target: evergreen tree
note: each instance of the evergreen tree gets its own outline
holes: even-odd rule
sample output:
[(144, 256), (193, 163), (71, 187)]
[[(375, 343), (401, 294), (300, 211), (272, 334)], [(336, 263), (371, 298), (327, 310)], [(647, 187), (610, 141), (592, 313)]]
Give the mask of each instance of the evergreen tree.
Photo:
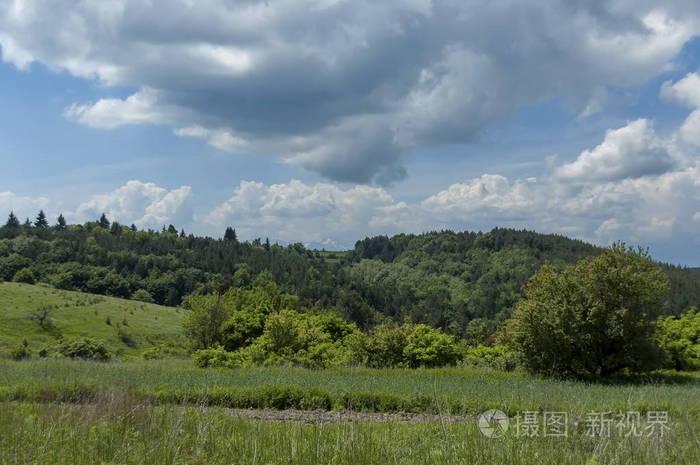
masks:
[(59, 230), (65, 230), (67, 225), (64, 216), (61, 214), (60, 213), (57, 219), (56, 229)]
[(235, 229), (231, 227), (227, 227), (224, 236), (224, 241), (231, 242), (238, 242), (237, 237), (237, 235)]
[(38, 214), (34, 223), (34, 226), (38, 228), (47, 228), (49, 225), (45, 214), (42, 209)]
[(5, 226), (9, 228), (16, 228), (20, 226), (20, 223), (18, 219), (14, 214), (13, 212), (10, 212), (6, 223)]
[(180, 237), (182, 238), (186, 237), (186, 235), (184, 229), (181, 229), (180, 233)]
[(136, 232), (138, 231), (136, 225), (134, 224), (132, 224), (130, 228), (132, 230), (130, 231)]
[(269, 238), (266, 238), (264, 245), (265, 250), (268, 251), (270, 250), (270, 243)]
[(109, 229), (110, 227), (110, 223), (108, 219), (107, 218), (105, 213), (102, 213), (102, 214), (98, 222), (98, 225), (103, 228), (105, 229)]
[(31, 228), (32, 227), (32, 223), (28, 217), (27, 217), (24, 222), (23, 227), (27, 228)]
[(177, 231), (175, 227), (171, 224), (168, 227), (167, 231), (168, 233), (177, 235), (178, 232)]

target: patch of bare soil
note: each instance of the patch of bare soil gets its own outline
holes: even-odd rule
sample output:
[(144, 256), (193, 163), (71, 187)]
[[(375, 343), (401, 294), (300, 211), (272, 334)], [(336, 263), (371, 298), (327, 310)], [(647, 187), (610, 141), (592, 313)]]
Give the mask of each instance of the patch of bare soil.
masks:
[(221, 409), (226, 413), (233, 416), (249, 419), (276, 422), (294, 422), (308, 424), (323, 424), (357, 422), (384, 422), (413, 423), (436, 422), (449, 423), (473, 421), (473, 418), (465, 416), (403, 413), (367, 413), (348, 411), (314, 411), (292, 410), (257, 410), (235, 409)]

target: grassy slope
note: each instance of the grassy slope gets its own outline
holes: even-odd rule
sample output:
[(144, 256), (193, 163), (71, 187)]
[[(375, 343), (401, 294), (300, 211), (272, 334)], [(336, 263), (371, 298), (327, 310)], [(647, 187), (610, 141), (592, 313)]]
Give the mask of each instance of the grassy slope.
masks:
[[(149, 347), (163, 343), (182, 344), (181, 327), (183, 312), (179, 309), (108, 297), (76, 292), (65, 291), (45, 287), (6, 282), (0, 284), (0, 355), (6, 355), (10, 349), (26, 338), (32, 350), (36, 351), (45, 345), (53, 343), (59, 334), (65, 338), (87, 336), (104, 340), (111, 352), (120, 355), (134, 355)], [(56, 307), (51, 313), (51, 319), (55, 330), (42, 329), (37, 322), (30, 319), (31, 313), (44, 306)], [(118, 334), (118, 326), (135, 341), (135, 347), (130, 347), (121, 340)], [(107, 318), (112, 323), (107, 325)]]

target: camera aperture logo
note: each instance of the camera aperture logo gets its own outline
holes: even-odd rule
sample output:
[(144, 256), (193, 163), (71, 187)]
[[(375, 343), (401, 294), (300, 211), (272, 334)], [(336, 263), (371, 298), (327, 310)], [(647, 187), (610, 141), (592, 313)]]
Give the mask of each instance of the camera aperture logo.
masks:
[(483, 435), (489, 438), (500, 438), (507, 432), (509, 424), (509, 418), (503, 411), (495, 409), (491, 409), (482, 413), (478, 418), (478, 426)]

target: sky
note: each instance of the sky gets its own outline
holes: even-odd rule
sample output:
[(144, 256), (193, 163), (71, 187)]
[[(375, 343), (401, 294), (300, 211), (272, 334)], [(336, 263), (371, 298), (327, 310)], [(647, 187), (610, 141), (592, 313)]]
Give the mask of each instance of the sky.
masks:
[(199, 235), (221, 236), (227, 226), (234, 226), (242, 239), (269, 238), (274, 242), (301, 242), (317, 248), (342, 249), (367, 236), (447, 229), (483, 231), (502, 226), (561, 234), (606, 246), (616, 241), (649, 247), (655, 259), (677, 264), (700, 267), (700, 4), (695, 0), (544, 0), (533, 2), (510, 0), (270, 0), (263, 2), (248, 0), (0, 0), (0, 216), (13, 211), (20, 217), (34, 217), (40, 208), (52, 219), (62, 212), (71, 224), (97, 219), (103, 211), (112, 220), (158, 230), (169, 223)]

